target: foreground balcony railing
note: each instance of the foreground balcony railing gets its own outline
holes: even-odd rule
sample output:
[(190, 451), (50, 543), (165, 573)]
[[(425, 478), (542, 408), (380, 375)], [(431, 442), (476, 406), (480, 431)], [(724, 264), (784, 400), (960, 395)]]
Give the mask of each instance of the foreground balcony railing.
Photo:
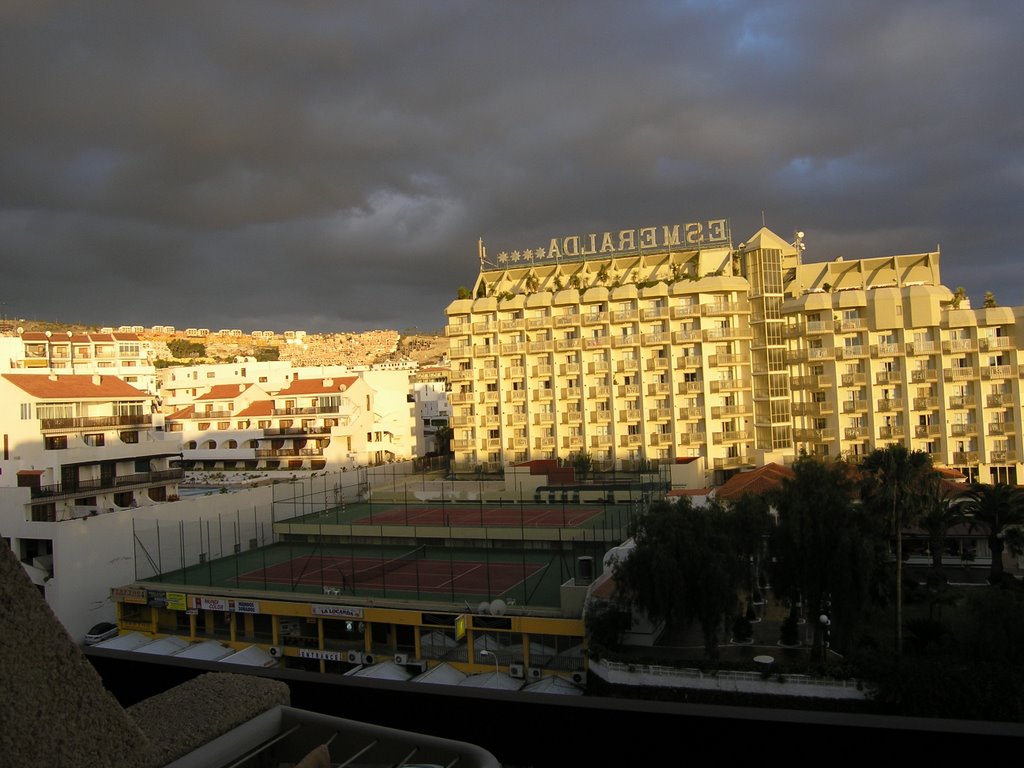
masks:
[(184, 472), (181, 468), (140, 473), (136, 473), (108, 478), (81, 480), (74, 483), (62, 483), (43, 486), (31, 489), (31, 498), (50, 498), (73, 495), (78, 496), (118, 489), (168, 482), (182, 479)]
[(139, 415), (118, 415), (41, 419), (41, 427), (42, 431), (62, 431), (87, 428), (112, 428), (126, 426), (140, 426), (152, 424), (152, 414)]

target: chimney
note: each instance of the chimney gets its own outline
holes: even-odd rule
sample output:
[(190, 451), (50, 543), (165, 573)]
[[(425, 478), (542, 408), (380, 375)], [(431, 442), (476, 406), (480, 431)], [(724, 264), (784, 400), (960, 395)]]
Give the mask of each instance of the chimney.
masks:
[(329, 388), (333, 386), (334, 382), (333, 378), (328, 378), (323, 380), (323, 384), (324, 388)]
[(47, 378), (51, 381), (58, 381), (58, 375), (54, 373), (50, 373)]
[(245, 384), (243, 383), (238, 384), (238, 389), (239, 393), (240, 393), (244, 392), (245, 388)]
[(92, 375), (92, 382), (93, 384), (98, 386), (102, 384), (102, 376), (97, 374)]

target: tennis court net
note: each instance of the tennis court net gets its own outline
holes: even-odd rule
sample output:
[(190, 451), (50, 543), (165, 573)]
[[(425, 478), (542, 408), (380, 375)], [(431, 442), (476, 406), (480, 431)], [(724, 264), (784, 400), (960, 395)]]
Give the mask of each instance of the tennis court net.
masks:
[(426, 553), (426, 546), (423, 545), (409, 552), (381, 563), (372, 565), (354, 572), (355, 582), (364, 582), (382, 579), (388, 574), (406, 567), (410, 564), (424, 558)]

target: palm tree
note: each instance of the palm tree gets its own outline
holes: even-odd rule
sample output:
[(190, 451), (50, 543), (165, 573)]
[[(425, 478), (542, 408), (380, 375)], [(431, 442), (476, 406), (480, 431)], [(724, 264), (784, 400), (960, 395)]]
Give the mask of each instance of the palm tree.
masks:
[(918, 524), (928, 535), (933, 569), (941, 571), (946, 535), (949, 529), (965, 520), (965, 516), (960, 501), (936, 472), (927, 482), (928, 492), (923, 502), (924, 510), (918, 520)]
[(877, 449), (865, 457), (861, 467), (865, 474), (864, 500), (889, 515), (890, 531), (896, 542), (896, 654), (901, 656), (903, 643), (902, 592), (903, 531), (919, 514), (923, 485), (932, 473), (931, 456), (923, 451), (909, 451), (901, 444), (893, 443), (882, 449)]
[(996, 583), (1003, 573), (1002, 558), (1003, 551), (1008, 548), (1011, 552), (1019, 554), (1022, 549), (1021, 532), (1018, 526), (1024, 525), (1024, 489), (1002, 483), (994, 484), (973, 483), (967, 493), (964, 508), (965, 513), (971, 516), (971, 525), (983, 528), (987, 534), (988, 542), (992, 557), (989, 578), (989, 583)]

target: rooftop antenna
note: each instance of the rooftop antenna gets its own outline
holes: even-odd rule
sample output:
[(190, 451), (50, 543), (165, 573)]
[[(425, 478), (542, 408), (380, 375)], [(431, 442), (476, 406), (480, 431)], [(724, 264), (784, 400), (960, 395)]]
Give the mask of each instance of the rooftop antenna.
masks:
[(763, 208), (761, 212), (762, 222), (762, 227), (766, 227), (765, 212)]

